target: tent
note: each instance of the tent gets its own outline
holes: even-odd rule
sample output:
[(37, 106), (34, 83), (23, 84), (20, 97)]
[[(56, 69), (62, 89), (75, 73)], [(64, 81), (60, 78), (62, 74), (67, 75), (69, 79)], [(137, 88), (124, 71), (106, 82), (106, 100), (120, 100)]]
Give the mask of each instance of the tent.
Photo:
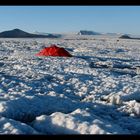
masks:
[(40, 52), (35, 55), (38, 56), (54, 56), (57, 57), (55, 56), (62, 57), (72, 57), (72, 55), (67, 51), (63, 48), (61, 48), (55, 45), (50, 45), (52, 46), (46, 47), (40, 51)]

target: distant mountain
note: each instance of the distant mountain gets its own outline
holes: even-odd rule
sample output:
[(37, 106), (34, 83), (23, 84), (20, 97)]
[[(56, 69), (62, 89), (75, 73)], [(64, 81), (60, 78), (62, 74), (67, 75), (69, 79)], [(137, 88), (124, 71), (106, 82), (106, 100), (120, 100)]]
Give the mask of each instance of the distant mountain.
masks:
[(121, 35), (123, 34), (120, 33), (105, 33), (105, 35), (110, 35), (115, 36), (118, 35), (116, 36)]
[(36, 31), (32, 34), (43, 35), (48, 35), (50, 33), (40, 32)]
[(34, 31), (34, 34), (41, 35), (53, 35), (57, 37), (61, 37), (61, 34), (51, 33), (40, 32), (36, 31), (35, 33)]
[(81, 30), (78, 32), (78, 35), (101, 35), (101, 33), (95, 32), (93, 31)]
[(125, 34), (121, 36), (118, 38), (125, 39), (131, 39), (131, 37), (129, 35)]
[(120, 35), (119, 33), (101, 33), (93, 31), (81, 30), (76, 34), (81, 35), (109, 35), (113, 36)]
[(132, 37), (128, 36), (130, 35), (125, 34), (121, 36), (118, 38), (125, 39), (140, 39), (140, 38)]
[(12, 29), (14, 30), (5, 31), (0, 33), (0, 38), (57, 38), (57, 36), (51, 34), (45, 35), (33, 34), (23, 31), (19, 29)]

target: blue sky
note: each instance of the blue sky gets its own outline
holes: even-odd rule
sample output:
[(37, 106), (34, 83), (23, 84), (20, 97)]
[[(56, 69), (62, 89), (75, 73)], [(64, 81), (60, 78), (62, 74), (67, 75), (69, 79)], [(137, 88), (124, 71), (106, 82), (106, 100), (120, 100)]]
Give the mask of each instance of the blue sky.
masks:
[(34, 32), (36, 31), (52, 33), (63, 32), (70, 32), (82, 30), (91, 30), (99, 32), (106, 32), (127, 33), (136, 34), (140, 35), (140, 6), (0, 6), (0, 31), (10, 30), (15, 28), (19, 28), (26, 31), (30, 32)]

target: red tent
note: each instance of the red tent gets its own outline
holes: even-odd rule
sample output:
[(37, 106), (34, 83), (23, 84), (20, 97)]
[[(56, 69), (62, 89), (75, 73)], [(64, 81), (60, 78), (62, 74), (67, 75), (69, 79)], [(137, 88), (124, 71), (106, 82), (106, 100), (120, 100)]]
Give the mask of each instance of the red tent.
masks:
[(57, 47), (56, 45), (52, 45), (48, 47), (46, 47), (38, 53), (37, 52), (36, 56), (52, 56), (65, 57), (72, 57), (72, 55), (63, 48)]

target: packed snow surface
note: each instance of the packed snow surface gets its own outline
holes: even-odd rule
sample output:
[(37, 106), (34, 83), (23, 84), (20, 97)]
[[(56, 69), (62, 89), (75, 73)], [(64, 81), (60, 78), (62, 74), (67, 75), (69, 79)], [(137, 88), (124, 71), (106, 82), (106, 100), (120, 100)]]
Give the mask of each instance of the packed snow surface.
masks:
[[(69, 134), (140, 134), (140, 41), (138, 40), (119, 39), (114, 37), (86, 37), (70, 38), (57, 39), (0, 39), (0, 134), (42, 134), (46, 135)], [(66, 49), (74, 57), (38, 57), (34, 55), (48, 45), (55, 44)]]

